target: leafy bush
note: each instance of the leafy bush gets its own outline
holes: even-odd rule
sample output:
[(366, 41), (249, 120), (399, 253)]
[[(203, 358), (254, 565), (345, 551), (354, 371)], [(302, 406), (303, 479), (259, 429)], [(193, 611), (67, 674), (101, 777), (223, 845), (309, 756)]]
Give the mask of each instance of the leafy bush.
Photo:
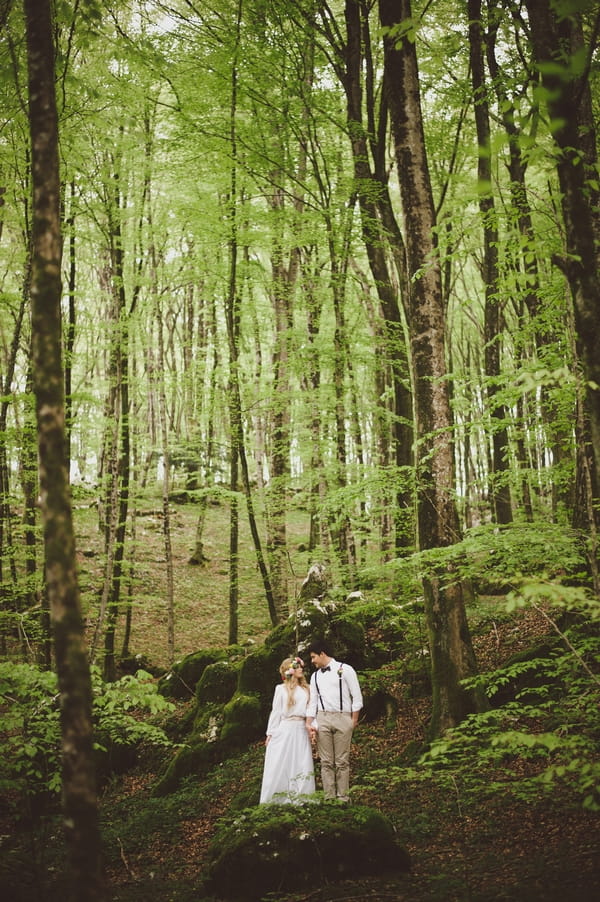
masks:
[[(61, 786), (60, 759), (60, 720), (58, 687), (56, 674), (29, 664), (15, 664), (6, 662), (0, 664), (0, 734), (5, 752), (0, 761), (0, 791), (34, 796), (43, 793), (58, 793)], [(103, 740), (96, 747), (102, 749), (108, 741), (120, 745), (134, 745), (143, 741), (153, 745), (171, 745), (163, 730), (139, 716), (141, 712), (157, 715), (172, 710), (174, 706), (159, 695), (150, 675), (141, 670), (134, 676), (128, 675), (113, 683), (103, 683), (98, 669), (92, 668), (93, 716), (96, 736)]]
[(27, 664), (1, 663), (0, 668), (0, 734), (4, 753), (0, 759), (0, 792), (5, 793), (12, 790), (33, 794), (44, 791), (58, 792), (61, 786), (60, 767), (60, 735), (58, 693), (56, 675)]

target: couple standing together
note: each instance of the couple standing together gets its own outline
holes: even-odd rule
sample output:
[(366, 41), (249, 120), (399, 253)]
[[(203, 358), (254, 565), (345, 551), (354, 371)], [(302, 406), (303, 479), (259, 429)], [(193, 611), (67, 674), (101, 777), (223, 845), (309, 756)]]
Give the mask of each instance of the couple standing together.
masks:
[(315, 793), (314, 765), (311, 745), (316, 740), (321, 766), (321, 775), (324, 798), (345, 801), (349, 800), (349, 765), (352, 734), (363, 704), (362, 695), (356, 672), (350, 665), (336, 661), (333, 657), (329, 645), (324, 641), (311, 643), (308, 649), (315, 670), (308, 685), (304, 672), (304, 662), (298, 657), (285, 659), (280, 668), (282, 683), (275, 688), (272, 708), (267, 727), (266, 749), (260, 803), (298, 801), (299, 796)]

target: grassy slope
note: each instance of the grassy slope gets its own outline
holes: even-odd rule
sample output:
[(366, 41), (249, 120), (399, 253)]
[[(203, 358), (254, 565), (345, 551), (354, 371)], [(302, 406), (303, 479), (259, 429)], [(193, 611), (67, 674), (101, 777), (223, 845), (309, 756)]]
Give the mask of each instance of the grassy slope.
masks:
[[(172, 507), (171, 536), (174, 571), (174, 602), (176, 614), (175, 643), (176, 659), (200, 648), (227, 645), (228, 630), (229, 576), (229, 537), (228, 509), (226, 505), (213, 505), (208, 508), (204, 536), (204, 552), (209, 562), (201, 567), (188, 565), (188, 560), (194, 548), (198, 509), (194, 504)], [(136, 585), (130, 649), (133, 654), (142, 654), (156, 665), (167, 667), (167, 627), (166, 618), (167, 590), (162, 519), (159, 515), (160, 499), (150, 499), (144, 503), (143, 510), (157, 513), (138, 517), (136, 544), (126, 555), (126, 562), (134, 567)], [(240, 522), (239, 621), (239, 642), (260, 642), (270, 629), (268, 610), (243, 507)], [(98, 594), (102, 582), (101, 541), (97, 526), (97, 511), (80, 505), (76, 511), (76, 527), (81, 576), (82, 598), (90, 624), (94, 626)], [(290, 519), (290, 564), (289, 577), (290, 593), (297, 592), (310, 564), (307, 552), (294, 550), (306, 540), (307, 518), (300, 513)]]

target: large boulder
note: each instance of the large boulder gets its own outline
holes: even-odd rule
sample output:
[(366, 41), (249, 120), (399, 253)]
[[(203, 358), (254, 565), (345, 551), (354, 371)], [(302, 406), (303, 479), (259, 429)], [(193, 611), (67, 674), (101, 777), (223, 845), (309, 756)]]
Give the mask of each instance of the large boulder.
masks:
[(263, 712), (267, 704), (270, 708), (275, 685), (281, 680), (279, 669), (281, 663), (286, 657), (296, 655), (296, 650), (291, 637), (285, 630), (277, 628), (264, 644), (245, 658), (241, 665), (238, 680), (238, 691), (244, 694), (256, 694), (261, 698)]
[(264, 805), (241, 811), (217, 832), (208, 853), (207, 890), (220, 898), (244, 902), (256, 902), (272, 892), (283, 893), (374, 874), (406, 872), (410, 869), (410, 856), (397, 842), (392, 824), (378, 811), (361, 805), (343, 805), (333, 802), (308, 801), (305, 805)]
[(194, 695), (197, 684), (208, 666), (217, 662), (226, 660), (233, 661), (240, 660), (244, 655), (244, 648), (235, 645), (222, 648), (203, 649), (190, 654), (174, 664), (169, 672), (159, 680), (158, 689), (161, 695), (168, 698), (183, 699), (190, 698)]
[(196, 685), (195, 694), (196, 701), (199, 709), (205, 704), (216, 703), (225, 703), (229, 701), (236, 690), (240, 666), (240, 662), (233, 662), (226, 660), (220, 660), (206, 666)]

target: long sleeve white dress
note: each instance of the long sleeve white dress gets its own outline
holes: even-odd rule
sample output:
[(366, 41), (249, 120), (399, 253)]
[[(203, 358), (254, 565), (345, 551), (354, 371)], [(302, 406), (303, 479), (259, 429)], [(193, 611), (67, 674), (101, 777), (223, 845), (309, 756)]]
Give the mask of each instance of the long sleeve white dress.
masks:
[(266, 733), (271, 738), (266, 748), (260, 803), (297, 803), (303, 801), (302, 796), (312, 795), (315, 791), (314, 766), (311, 745), (305, 724), (306, 710), (309, 696), (303, 689), (295, 687), (293, 697), (293, 705), (288, 708), (288, 694), (284, 684), (278, 684), (275, 689), (271, 713), (269, 717)]

